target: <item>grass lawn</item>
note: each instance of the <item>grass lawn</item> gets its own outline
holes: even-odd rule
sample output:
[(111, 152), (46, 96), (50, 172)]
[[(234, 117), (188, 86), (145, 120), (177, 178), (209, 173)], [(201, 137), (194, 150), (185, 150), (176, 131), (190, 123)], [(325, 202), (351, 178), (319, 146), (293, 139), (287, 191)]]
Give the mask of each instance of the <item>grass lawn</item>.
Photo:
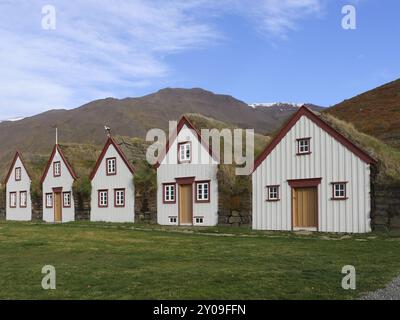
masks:
[[(241, 228), (224, 228), (182, 229), (143, 225), (92, 223), (84, 222), (56, 225), (37, 223), (21, 223), (0, 221), (0, 299), (347, 299), (356, 298), (367, 291), (381, 288), (394, 277), (400, 274), (400, 235), (389, 235), (378, 233), (348, 236), (328, 234), (303, 235), (291, 233), (257, 232)], [(357, 272), (357, 290), (349, 291), (341, 289), (341, 270), (344, 265), (355, 265)], [(48, 264), (53, 265), (57, 272), (57, 290), (43, 290), (41, 286), (41, 268)]]

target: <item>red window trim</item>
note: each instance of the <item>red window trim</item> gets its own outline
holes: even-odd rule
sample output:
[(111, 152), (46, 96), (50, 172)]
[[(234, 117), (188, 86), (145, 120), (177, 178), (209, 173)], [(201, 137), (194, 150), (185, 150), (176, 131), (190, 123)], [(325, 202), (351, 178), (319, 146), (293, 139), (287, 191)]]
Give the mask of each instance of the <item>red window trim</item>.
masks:
[[(66, 192), (62, 192), (62, 202), (63, 208), (69, 208), (71, 207), (72, 199), (72, 195), (70, 191)], [(64, 195), (66, 194), (70, 194), (70, 203), (67, 207), (65, 204), (64, 199)]]
[[(347, 192), (347, 187), (348, 181), (340, 181), (338, 182), (333, 182), (331, 183), (332, 189), (332, 196), (331, 200), (339, 201), (342, 200), (346, 200), (348, 199)], [(337, 184), (344, 184), (344, 197), (336, 197), (335, 194), (335, 185)]]
[[(162, 185), (163, 191), (162, 195), (163, 199), (163, 204), (176, 204), (176, 187), (176, 183), (163, 183)], [(166, 196), (165, 189), (166, 186), (173, 186), (174, 188), (174, 200), (172, 201), (167, 201), (165, 197)]]
[[(20, 191), (19, 194), (20, 192), (19, 196), (20, 196), (19, 200), (20, 200), (19, 202), (20, 208), (27, 208), (27, 201), (28, 203), (27, 195), (27, 191)], [(21, 198), (22, 200), (21, 194), (22, 194), (25, 193), (25, 205), (22, 205), (21, 202)]]
[[(178, 164), (191, 163), (192, 161), (192, 142), (190, 141), (184, 141), (186, 142), (182, 142), (178, 143), (177, 154), (177, 156)], [(189, 160), (181, 161), (180, 158), (180, 146), (185, 144), (189, 144), (190, 146), (190, 158)]]
[[(46, 208), (53, 208), (54, 202), (54, 198), (53, 193), (46, 193), (45, 196), (45, 204)], [(53, 205), (49, 206), (48, 207), (47, 196), (49, 195), (51, 195), (52, 200), (51, 203)]]
[[(267, 185), (266, 188), (267, 195), (266, 200), (268, 202), (275, 202), (280, 201), (280, 185)], [(275, 187), (277, 188), (277, 198), (275, 199), (270, 199), (269, 197), (270, 193), (269, 192), (269, 188), (272, 188)]]
[[(195, 195), (194, 200), (195, 198), (195, 203), (210, 203), (211, 199), (210, 181), (211, 180), (205, 180), (201, 181), (195, 181)], [(208, 184), (208, 199), (206, 200), (200, 200), (196, 197), (198, 196), (197, 190), (198, 184)]]
[(321, 182), (322, 178), (313, 178), (309, 179), (299, 179), (287, 180), (290, 187), (291, 186), (292, 188), (309, 187), (317, 187)]
[[(18, 201), (17, 196), (17, 192), (10, 192), (9, 195), (9, 207), (12, 208), (17, 208), (17, 203)], [(12, 206), (11, 197), (12, 194), (15, 195), (15, 206)]]
[[(53, 176), (56, 177), (60, 177), (61, 175), (61, 161), (56, 161), (54, 162), (53, 163)], [(56, 175), (55, 170), (55, 164), (58, 163), (60, 165), (59, 169), (59, 173), (60, 174)]]
[[(101, 208), (108, 208), (109, 202), (108, 189), (101, 189), (103, 190), (98, 190), (98, 207)], [(100, 195), (102, 192), (106, 192), (106, 194), (107, 204), (105, 205), (101, 205), (100, 196)]]
[[(16, 167), (15, 170), (15, 181), (21, 181), (22, 179), (22, 171), (21, 167)], [(20, 173), (19, 178), (18, 180), (17, 177), (17, 171), (18, 169)]]
[[(116, 188), (118, 189), (114, 189), (114, 207), (119, 208), (121, 208), (125, 207), (126, 199), (126, 189), (124, 188)], [(118, 191), (123, 191), (124, 193), (123, 201), (124, 199), (124, 201), (122, 205), (117, 205), (116, 201), (117, 199), (116, 195)]]
[[(308, 155), (312, 153), (311, 150), (311, 137), (307, 137), (303, 138), (300, 138), (296, 139), (297, 149), (297, 153), (295, 154), (299, 156)], [(301, 154), (300, 149), (300, 141), (305, 141), (303, 140), (308, 140), (309, 142), (309, 151), (307, 152), (302, 152)]]
[[(110, 158), (106, 158), (106, 175), (109, 176), (117, 175), (117, 158), (115, 157), (108, 157)], [(115, 160), (115, 173), (109, 173), (108, 170), (108, 161), (110, 160)]]

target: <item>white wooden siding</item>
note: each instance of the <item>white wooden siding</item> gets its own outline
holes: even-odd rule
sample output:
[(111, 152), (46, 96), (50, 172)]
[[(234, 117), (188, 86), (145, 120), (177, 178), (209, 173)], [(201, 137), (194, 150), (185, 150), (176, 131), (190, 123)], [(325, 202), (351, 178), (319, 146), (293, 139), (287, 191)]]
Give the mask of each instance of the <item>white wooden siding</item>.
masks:
[[(30, 221), (32, 218), (32, 214), (31, 193), (30, 191), (31, 181), (25, 168), (20, 158), (17, 157), (6, 186), (6, 220), (26, 221)], [(27, 191), (27, 208), (21, 208), (20, 206), (20, 191)], [(10, 192), (16, 192), (16, 208), (10, 208)], [(15, 178), (15, 168), (21, 167), (21, 180), (16, 182)]]
[[(62, 217), (62, 222), (69, 222), (75, 220), (75, 210), (73, 192), (72, 188), (73, 186), (74, 179), (69, 172), (67, 167), (57, 149), (56, 152), (43, 183), (42, 187), (43, 197), (43, 220), (47, 222), (54, 222), (54, 193), (53, 196), (53, 208), (46, 208), (46, 193), (53, 193), (53, 188), (62, 187), (62, 192), (71, 192), (71, 206), (68, 208), (64, 208), (61, 201)], [(61, 163), (61, 176), (57, 177), (53, 177), (53, 163), (58, 161)], [(62, 196), (61, 199), (62, 202)]]
[[(95, 175), (92, 180), (91, 207), (90, 221), (121, 222), (134, 222), (135, 214), (135, 193), (133, 175), (113, 145), (110, 144)], [(114, 207), (114, 189), (125, 189), (125, 207)], [(116, 158), (117, 174), (106, 176), (106, 158)], [(103, 208), (98, 206), (98, 190), (108, 190), (108, 207)]]
[[(292, 230), (291, 188), (286, 180), (298, 179), (322, 178), (321, 183), (318, 187), (318, 211), (319, 231), (330, 232), (362, 233), (371, 231), (370, 222), (370, 165), (366, 163), (312, 121), (303, 115), (252, 175), (253, 193), (253, 228), (265, 230)], [(332, 187), (331, 182), (347, 181), (347, 200), (332, 200)], [(311, 155), (296, 156), (297, 147), (296, 138), (311, 137)], [(266, 202), (266, 185), (280, 185), (280, 201), (274, 202)]]
[[(218, 163), (210, 155), (207, 149), (201, 143), (194, 132), (184, 125), (171, 145), (169, 150), (157, 170), (157, 220), (160, 225), (173, 225), (178, 223), (170, 223), (169, 217), (177, 217), (178, 221), (179, 211), (179, 187), (175, 180), (176, 178), (195, 177), (195, 181), (210, 180), (210, 203), (195, 203), (195, 183), (193, 183), (193, 225), (196, 225), (195, 220), (196, 215), (204, 218), (204, 222), (199, 225), (206, 226), (215, 226), (218, 222), (218, 182), (217, 177)], [(177, 158), (178, 152), (178, 143), (187, 141), (191, 141), (192, 145), (192, 162), (188, 164), (186, 163), (178, 164)], [(163, 204), (163, 183), (176, 183), (176, 202), (173, 204)]]

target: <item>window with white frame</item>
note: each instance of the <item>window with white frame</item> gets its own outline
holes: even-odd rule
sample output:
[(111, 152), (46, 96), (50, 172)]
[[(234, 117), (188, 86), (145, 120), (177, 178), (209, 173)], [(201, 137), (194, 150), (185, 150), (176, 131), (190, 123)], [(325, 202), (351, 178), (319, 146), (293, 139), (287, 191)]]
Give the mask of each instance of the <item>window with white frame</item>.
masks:
[(71, 192), (64, 192), (63, 195), (63, 207), (70, 207), (71, 205)]
[(108, 158), (106, 161), (106, 165), (107, 175), (115, 175), (116, 173), (116, 158)]
[(16, 169), (15, 167), (15, 179), (16, 181), (20, 181), (21, 179), (21, 167), (17, 167)]
[(58, 162), (54, 162), (53, 165), (53, 172), (55, 177), (61, 176), (61, 162), (57, 161)]
[(164, 187), (164, 202), (167, 203), (175, 203), (175, 184), (165, 184)]
[(21, 191), (20, 194), (20, 207), (24, 208), (25, 207), (27, 206), (27, 192), (25, 191)]
[(345, 199), (347, 198), (346, 189), (346, 182), (334, 182), (336, 183), (332, 183), (333, 191), (333, 199)]
[(210, 182), (208, 181), (206, 182), (196, 182), (196, 201), (199, 202), (209, 202), (210, 198), (209, 196)]
[(305, 139), (298, 139), (297, 142), (297, 153), (298, 155), (307, 154), (311, 153), (310, 140), (312, 139), (308, 138), (303, 138)]
[(186, 142), (184, 143), (180, 143), (179, 146), (179, 161), (180, 163), (189, 162), (191, 161), (191, 144), (190, 142)]
[(198, 224), (203, 224), (204, 222), (204, 217), (195, 217), (195, 223)]
[(101, 190), (99, 191), (98, 202), (99, 202), (98, 205), (100, 207), (107, 207), (108, 205), (108, 190)]
[(125, 205), (125, 190), (123, 189), (115, 189), (115, 196), (114, 203), (116, 207), (124, 207)]
[(46, 207), (48, 208), (52, 208), (53, 206), (53, 194), (51, 193), (47, 193), (46, 196)]
[(278, 201), (279, 199), (279, 186), (277, 185), (273, 185), (275, 186), (268, 186), (266, 187), (267, 191), (267, 201)]
[(169, 218), (169, 222), (172, 223), (177, 223), (177, 217), (175, 216), (170, 216)]
[(10, 208), (16, 208), (17, 206), (17, 193), (15, 192), (10, 192)]

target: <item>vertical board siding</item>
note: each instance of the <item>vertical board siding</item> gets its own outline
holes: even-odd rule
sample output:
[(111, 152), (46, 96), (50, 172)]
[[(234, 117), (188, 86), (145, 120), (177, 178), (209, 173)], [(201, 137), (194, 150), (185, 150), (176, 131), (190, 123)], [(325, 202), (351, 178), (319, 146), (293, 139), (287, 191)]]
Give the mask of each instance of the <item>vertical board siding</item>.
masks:
[[(179, 213), (179, 187), (176, 183), (175, 195), (176, 199), (175, 203), (163, 204), (163, 184), (176, 182), (175, 178), (194, 177), (196, 181), (210, 180), (210, 203), (196, 203), (195, 198), (196, 194), (195, 183), (193, 183), (193, 224), (196, 225), (195, 220), (196, 216), (204, 217), (204, 222), (201, 226), (215, 226), (218, 222), (218, 183), (217, 176), (218, 164), (210, 155), (208, 151), (200, 142), (194, 132), (185, 125), (181, 129), (176, 138), (171, 145), (165, 157), (157, 169), (157, 222), (162, 225), (172, 225), (178, 223), (170, 223), (169, 217), (178, 217)], [(178, 150), (178, 143), (187, 141), (191, 141), (192, 145), (192, 163), (188, 163), (178, 164), (177, 158)]]
[[(135, 192), (133, 175), (113, 145), (110, 144), (101, 162), (95, 175), (92, 180), (91, 203), (91, 209), (90, 220), (93, 221), (118, 222), (134, 222), (135, 214)], [(125, 207), (115, 207), (114, 189), (125, 189)], [(106, 175), (106, 158), (116, 158), (117, 175)], [(108, 190), (108, 207), (98, 207), (98, 190)]]
[[(19, 156), (16, 160), (11, 172), (11, 174), (7, 182), (6, 187), (6, 220), (25, 221), (30, 221), (32, 218), (32, 207), (30, 187), (31, 187), (31, 181), (27, 172)], [(20, 191), (26, 191), (27, 197), (27, 204), (26, 208), (20, 208)], [(17, 202), (16, 208), (10, 208), (10, 192), (16, 192), (17, 196), (16, 198)], [(15, 168), (21, 167), (21, 180), (16, 182), (15, 178)]]
[[(54, 222), (54, 195), (53, 198), (53, 208), (46, 208), (46, 193), (53, 193), (53, 188), (62, 187), (62, 192), (71, 192), (71, 206), (68, 208), (62, 208), (62, 222), (69, 222), (75, 220), (75, 209), (73, 193), (73, 186), (74, 180), (62, 158), (57, 149), (56, 152), (46, 176), (43, 182), (42, 188), (43, 200), (43, 220), (46, 222)], [(58, 161), (61, 163), (61, 176), (57, 177), (53, 177), (53, 163)]]
[[(307, 117), (303, 115), (252, 175), (253, 195), (253, 228), (263, 230), (292, 230), (292, 202), (291, 188), (286, 180), (299, 179), (322, 178), (321, 183), (318, 187), (318, 230), (325, 232), (338, 232), (363, 233), (371, 231), (370, 222), (371, 199), (370, 194), (370, 166), (341, 144)], [(332, 200), (332, 187), (331, 182), (347, 181), (347, 200)], [(297, 139), (311, 137), (311, 154), (297, 157)], [(280, 202), (266, 202), (266, 185), (280, 185)]]

